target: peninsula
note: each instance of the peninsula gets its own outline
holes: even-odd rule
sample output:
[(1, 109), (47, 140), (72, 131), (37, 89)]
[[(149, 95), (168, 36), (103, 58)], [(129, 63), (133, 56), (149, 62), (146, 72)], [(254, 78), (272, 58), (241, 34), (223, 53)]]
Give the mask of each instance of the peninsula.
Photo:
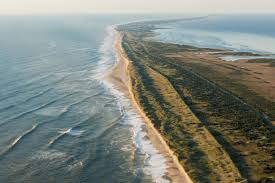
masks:
[(129, 95), (133, 100), (133, 102), (147, 120), (148, 125), (166, 149), (176, 167), (178, 178), (173, 182), (181, 182), (184, 178), (184, 182), (221, 182), (225, 183), (244, 182), (274, 182), (275, 163), (274, 156), (275, 142), (274, 126), (275, 116), (275, 75), (274, 59), (261, 59), (243, 60), (236, 62), (227, 62), (221, 59), (220, 56), (232, 55), (250, 56), (254, 53), (244, 52), (234, 52), (222, 49), (200, 48), (192, 46), (158, 42), (152, 38), (157, 25), (172, 21), (183, 21), (181, 20), (156, 21), (136, 22), (117, 26), (117, 41), (116, 50), (119, 56), (119, 61), (113, 72), (113, 78)]

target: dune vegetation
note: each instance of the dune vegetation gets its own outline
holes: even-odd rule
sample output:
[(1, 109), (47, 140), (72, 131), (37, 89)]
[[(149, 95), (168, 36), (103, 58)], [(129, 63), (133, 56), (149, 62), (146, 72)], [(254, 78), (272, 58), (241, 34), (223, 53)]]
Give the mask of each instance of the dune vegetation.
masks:
[[(272, 90), (262, 94), (257, 90), (260, 80), (250, 74), (250, 70), (236, 64), (230, 64), (222, 61), (209, 52), (225, 51), (206, 48), (199, 48), (191, 46), (157, 42), (151, 39), (156, 24), (165, 23), (160, 21), (133, 23), (118, 26), (117, 29), (122, 36), (122, 46), (130, 62), (128, 68), (130, 75), (132, 88), (135, 99), (154, 126), (162, 135), (179, 160), (183, 167), (194, 182), (222, 182), (226, 183), (241, 182), (274, 182), (275, 163), (274, 156), (275, 145), (274, 141), (275, 101)], [(249, 61), (245, 64), (264, 63), (268, 61), (262, 60)], [(265, 83), (267, 89), (270, 83)], [(272, 67), (274, 63), (267, 63)]]

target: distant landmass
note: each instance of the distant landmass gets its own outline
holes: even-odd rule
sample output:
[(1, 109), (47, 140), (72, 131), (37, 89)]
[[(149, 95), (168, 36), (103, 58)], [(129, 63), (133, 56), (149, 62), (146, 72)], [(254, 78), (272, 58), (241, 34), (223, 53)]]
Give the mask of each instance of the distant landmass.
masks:
[[(275, 60), (272, 53), (236, 50), (223, 47), (201, 47), (188, 44), (171, 43), (156, 39), (156, 30), (160, 30), (168, 24), (176, 25), (180, 22), (204, 19), (206, 17), (199, 17), (194, 19), (177, 19), (173, 20), (136, 22), (117, 26), (118, 47), (117, 51), (120, 57), (116, 73), (117, 80), (125, 84), (128, 88), (134, 101), (140, 110), (153, 126), (153, 128), (171, 151), (170, 156), (176, 156), (173, 162), (179, 165), (177, 168), (182, 175), (180, 181), (185, 182), (221, 182), (225, 183), (242, 182), (274, 182), (275, 163), (274, 156), (275, 142), (274, 126), (275, 120)], [(182, 165), (184, 170), (180, 171)]]

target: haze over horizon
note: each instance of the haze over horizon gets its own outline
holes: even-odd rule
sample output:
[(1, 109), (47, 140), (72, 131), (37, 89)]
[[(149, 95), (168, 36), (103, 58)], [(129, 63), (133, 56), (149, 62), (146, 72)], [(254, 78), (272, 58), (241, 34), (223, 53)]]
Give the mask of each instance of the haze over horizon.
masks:
[(64, 13), (270, 13), (275, 12), (275, 0), (223, 0), (173, 0), (168, 1), (150, 0), (102, 0), (39, 0), (0, 0), (0, 14), (41, 14)]

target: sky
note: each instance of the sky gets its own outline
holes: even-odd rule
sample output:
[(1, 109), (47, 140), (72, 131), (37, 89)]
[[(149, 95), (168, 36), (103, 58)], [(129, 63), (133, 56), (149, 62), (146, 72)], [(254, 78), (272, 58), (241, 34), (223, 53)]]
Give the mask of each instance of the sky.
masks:
[(275, 12), (275, 0), (0, 0), (0, 14), (31, 14), (64, 13), (270, 13)]

